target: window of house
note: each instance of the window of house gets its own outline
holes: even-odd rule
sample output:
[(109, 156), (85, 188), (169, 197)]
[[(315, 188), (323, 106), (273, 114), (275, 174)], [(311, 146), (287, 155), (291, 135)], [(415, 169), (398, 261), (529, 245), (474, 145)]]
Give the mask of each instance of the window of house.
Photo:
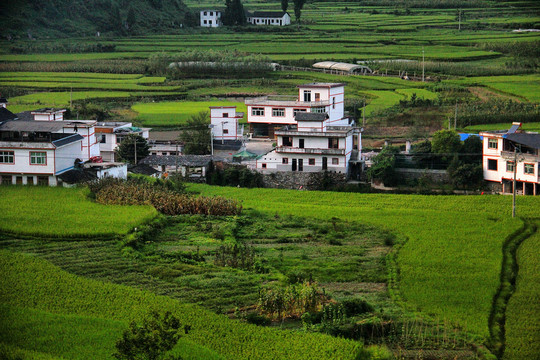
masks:
[(8, 185), (12, 184), (12, 175), (0, 175), (0, 183), (6, 185)]
[(227, 129), (223, 129), (223, 134), (228, 134), (229, 132), (229, 130)]
[(33, 165), (46, 165), (47, 163), (47, 156), (46, 152), (30, 152), (30, 164)]
[(305, 139), (299, 139), (299, 148), (303, 149), (305, 145)]
[(227, 113), (223, 113), (222, 117), (224, 118), (228, 118), (229, 116), (229, 114)]
[(316, 107), (312, 108), (311, 112), (312, 111), (314, 113), (324, 113), (326, 112), (326, 108), (324, 106), (322, 107)]
[(272, 116), (277, 117), (284, 117), (285, 115), (285, 109), (283, 108), (273, 108), (272, 111)]
[(287, 165), (288, 163), (288, 158), (282, 158), (282, 163), (283, 165)]
[(311, 165), (315, 165), (315, 160), (314, 158), (310, 158), (308, 161), (308, 164)]
[(213, 16), (213, 12), (210, 12), (209, 15), (212, 16)]
[(328, 148), (331, 149), (338, 149), (339, 147), (339, 138), (328, 138)]
[(49, 178), (46, 176), (38, 176), (38, 185), (46, 186), (49, 185)]
[(252, 116), (264, 116), (264, 108), (252, 108)]
[(204, 16), (208, 15), (207, 14), (206, 10), (204, 13)]
[(534, 164), (524, 164), (524, 174), (529, 174), (534, 175)]
[(0, 163), (7, 164), (13, 164), (14, 162), (14, 152), (12, 151), (0, 151)]
[(296, 118), (296, 115), (300, 112), (305, 112), (308, 110), (304, 109), (300, 109), (296, 108), (297, 109), (293, 109), (293, 114)]
[(304, 101), (307, 102), (311, 102), (311, 91), (309, 90), (304, 90)]
[(506, 164), (506, 171), (509, 172), (514, 172), (514, 164), (516, 164), (512, 161), (507, 161)]
[(498, 167), (497, 164), (497, 160), (493, 159), (488, 159), (488, 170), (497, 171)]
[(332, 108), (335, 109), (335, 97), (333, 97), (332, 102)]
[(106, 136), (105, 134), (101, 134), (100, 144), (101, 143), (106, 143)]
[(204, 20), (204, 24), (207, 24), (207, 20)]
[(332, 165), (339, 165), (339, 158), (332, 158)]
[(263, 169), (266, 169), (267, 168), (267, 164), (266, 163), (262, 163), (262, 165), (261, 165)]
[(284, 136), (282, 139), (282, 146), (292, 146), (292, 137), (288, 137)]
[(489, 138), (488, 141), (488, 148), (491, 149), (497, 149), (498, 147), (498, 141), (497, 139)]

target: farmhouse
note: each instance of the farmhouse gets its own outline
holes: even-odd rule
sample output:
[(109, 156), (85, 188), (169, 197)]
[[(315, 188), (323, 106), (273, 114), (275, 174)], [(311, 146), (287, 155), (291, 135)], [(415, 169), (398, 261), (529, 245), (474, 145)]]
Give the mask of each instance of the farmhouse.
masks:
[(513, 182), (515, 176), (516, 184), (516, 192), (525, 195), (536, 195), (540, 194), (540, 179), (539, 175), (540, 155), (540, 134), (524, 133), (521, 129), (521, 123), (513, 123), (512, 127), (508, 130), (483, 132), (479, 133), (483, 138), (483, 165), (484, 179), (494, 184), (500, 184), (499, 190), (503, 193), (511, 193), (513, 190)]
[(221, 11), (211, 10), (204, 10), (200, 11), (200, 26), (203, 27), (218, 27), (222, 25), (221, 19), (222, 13)]
[(265, 137), (274, 138), (276, 129), (286, 125), (296, 125), (297, 123), (295, 118), (297, 114), (303, 112), (328, 114), (328, 118), (326, 124), (334, 126), (349, 126), (349, 119), (344, 117), (344, 84), (340, 83), (310, 83), (298, 86), (298, 96), (265, 96), (246, 100), (247, 110), (247, 120), (250, 126), (250, 133), (255, 137)]
[(246, 19), (248, 23), (255, 25), (262, 25), (283, 26), (290, 25), (291, 21), (291, 17), (287, 12), (279, 11), (254, 11), (256, 12), (246, 14)]
[(214, 158), (210, 155), (192, 155), (170, 156), (150, 155), (140, 161), (140, 164), (146, 164), (163, 173), (181, 173), (183, 177), (189, 178), (192, 180), (204, 180), (210, 164)]
[(95, 130), (99, 145), (100, 153), (104, 161), (112, 162), (116, 161), (116, 149), (125, 137), (133, 134), (142, 136), (144, 138), (148, 140), (150, 128), (145, 128), (133, 127), (132, 123), (126, 122), (98, 122)]
[(244, 130), (243, 125), (240, 127), (238, 121), (244, 117), (244, 113), (240, 112), (236, 112), (236, 106), (219, 106), (215, 107), (210, 107), (211, 129), (212, 135), (214, 140), (222, 142), (229, 141), (238, 141), (242, 139)]
[(257, 160), (256, 169), (262, 172), (285, 171), (311, 172), (326, 171), (341, 173), (349, 175), (353, 172), (358, 172), (361, 165), (361, 133), (359, 128), (355, 127), (354, 121), (347, 119), (347, 124), (340, 123), (339, 126), (331, 123), (328, 113), (298, 112), (295, 118), (297, 125), (288, 125), (276, 131), (277, 141), (277, 147), (272, 151), (264, 155)]
[(83, 147), (84, 137), (77, 133), (63, 133), (64, 126), (63, 122), (55, 121), (51, 122), (45, 121), (8, 121), (0, 124), (0, 184), (10, 184), (57, 185), (59, 175), (73, 168), (83, 158), (84, 152)]

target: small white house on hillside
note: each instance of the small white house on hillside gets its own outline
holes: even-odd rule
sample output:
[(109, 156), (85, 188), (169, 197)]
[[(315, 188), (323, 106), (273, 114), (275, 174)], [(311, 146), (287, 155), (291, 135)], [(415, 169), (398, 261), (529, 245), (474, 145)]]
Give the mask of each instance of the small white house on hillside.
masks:
[(279, 11), (256, 11), (252, 13), (247, 13), (246, 19), (248, 23), (255, 25), (280, 26), (290, 25), (291, 21), (291, 17), (287, 12)]
[(203, 27), (218, 27), (222, 25), (222, 23), (221, 18), (222, 14), (220, 11), (212, 10), (203, 10), (201, 11), (200, 12), (200, 26)]
[(124, 138), (132, 134), (136, 134), (142, 136), (146, 141), (149, 137), (150, 128), (144, 128), (134, 127), (130, 122), (97, 122), (96, 129), (97, 140), (99, 144), (101, 157), (107, 162), (112, 162), (116, 161), (116, 155), (115, 151)]

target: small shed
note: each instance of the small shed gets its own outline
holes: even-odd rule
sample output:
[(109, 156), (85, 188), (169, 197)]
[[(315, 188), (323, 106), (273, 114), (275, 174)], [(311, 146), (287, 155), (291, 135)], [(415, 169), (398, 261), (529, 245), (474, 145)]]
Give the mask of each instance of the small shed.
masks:
[(166, 176), (165, 174), (171, 172), (180, 172), (183, 177), (193, 179), (204, 179), (210, 164), (214, 159), (211, 155), (183, 155), (177, 156), (171, 155), (167, 156), (159, 155), (150, 155), (140, 161), (140, 164), (147, 164), (160, 171)]
[(238, 154), (233, 155), (233, 161), (236, 162), (240, 162), (248, 160), (253, 160), (257, 158), (259, 156), (258, 155), (247, 150), (243, 150), (243, 151), (236, 153)]
[(326, 71), (334, 72), (338, 72), (352, 74), (370, 74), (373, 72), (368, 66), (348, 63), (329, 61), (325, 61), (321, 62), (318, 62), (312, 65), (315, 68), (322, 69)]

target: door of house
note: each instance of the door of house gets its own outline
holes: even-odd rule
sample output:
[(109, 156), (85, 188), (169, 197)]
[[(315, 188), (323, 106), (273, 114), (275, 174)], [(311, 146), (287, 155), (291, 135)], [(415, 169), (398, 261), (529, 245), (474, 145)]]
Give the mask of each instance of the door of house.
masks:
[(304, 147), (304, 139), (299, 139), (299, 148), (303, 149)]
[(328, 161), (327, 157), (323, 157), (322, 160), (322, 170), (327, 170)]
[(297, 169), (297, 159), (292, 159), (292, 171), (296, 171)]
[(320, 93), (315, 93), (315, 100), (316, 102), (320, 101)]
[(298, 159), (298, 171), (303, 171), (303, 159)]

